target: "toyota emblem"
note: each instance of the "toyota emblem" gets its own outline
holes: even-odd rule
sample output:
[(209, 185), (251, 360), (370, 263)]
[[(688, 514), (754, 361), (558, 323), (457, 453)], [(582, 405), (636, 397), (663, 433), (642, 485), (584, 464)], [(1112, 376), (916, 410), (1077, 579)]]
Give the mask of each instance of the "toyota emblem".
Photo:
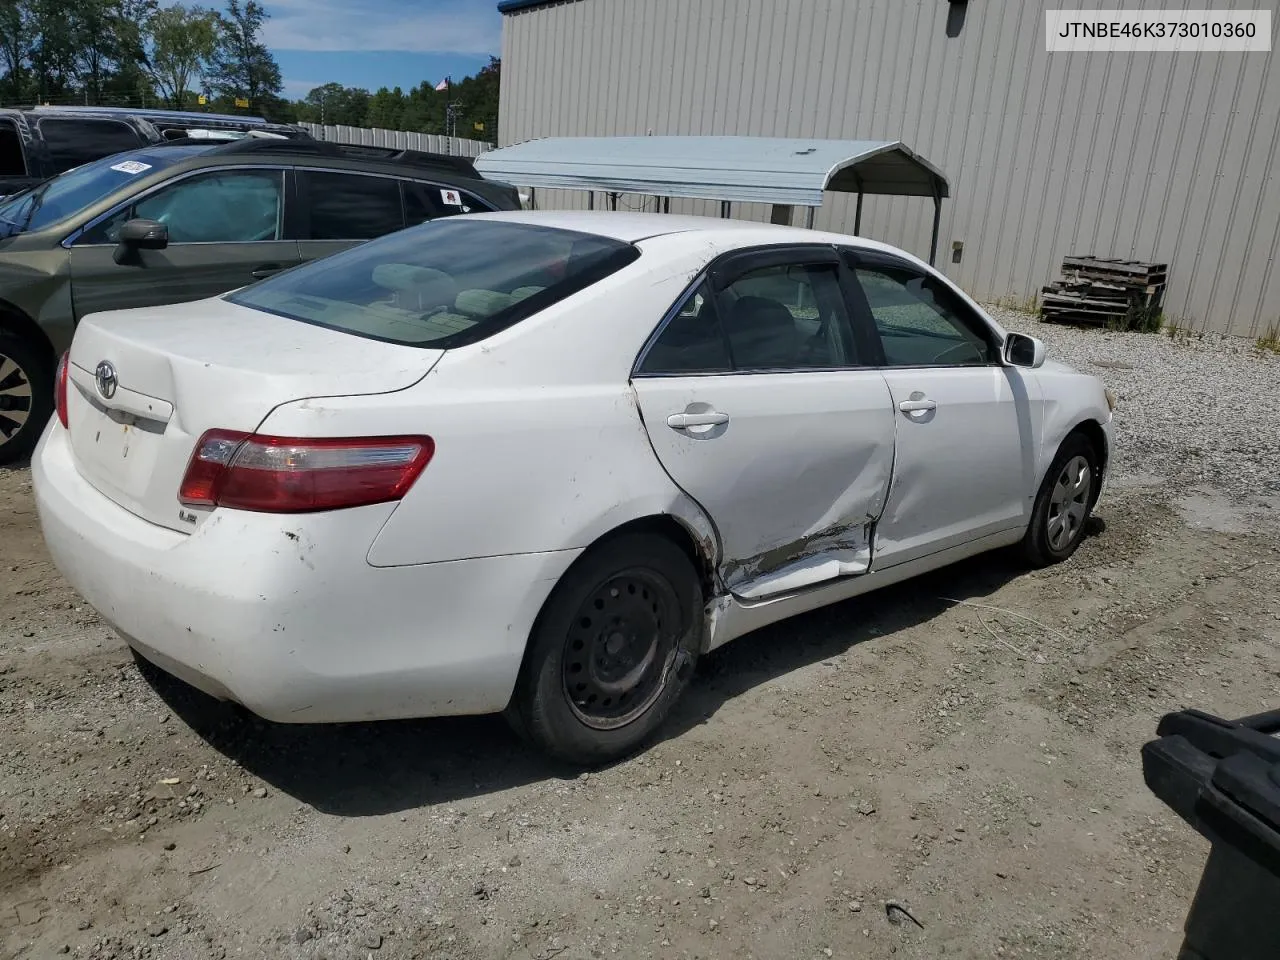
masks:
[(97, 365), (95, 372), (96, 385), (99, 392), (106, 400), (114, 397), (118, 384), (118, 376), (113, 364), (105, 360)]

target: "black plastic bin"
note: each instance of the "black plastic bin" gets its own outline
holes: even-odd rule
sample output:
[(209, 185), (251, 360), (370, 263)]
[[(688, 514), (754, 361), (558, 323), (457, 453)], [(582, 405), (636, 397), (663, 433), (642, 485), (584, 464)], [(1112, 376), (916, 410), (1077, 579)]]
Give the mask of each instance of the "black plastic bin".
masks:
[(1280, 956), (1280, 737), (1280, 710), (1232, 721), (1191, 710), (1166, 715), (1158, 724), (1157, 739), (1142, 746), (1144, 778), (1151, 791), (1213, 845), (1185, 923), (1185, 939), (1177, 960), (1277, 960)]

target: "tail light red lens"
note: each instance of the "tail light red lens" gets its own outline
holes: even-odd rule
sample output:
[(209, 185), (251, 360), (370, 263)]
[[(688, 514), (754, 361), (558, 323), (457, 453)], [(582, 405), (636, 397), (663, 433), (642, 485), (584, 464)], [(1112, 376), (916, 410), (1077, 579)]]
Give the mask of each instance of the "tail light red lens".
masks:
[(69, 423), (67, 405), (69, 357), (69, 350), (61, 356), (57, 368), (55, 378), (55, 403), (57, 415), (61, 424), (64, 429), (69, 428)]
[(258, 512), (290, 513), (332, 510), (399, 500), (407, 493), (435, 452), (431, 437), (413, 436), (350, 438), (294, 438), (254, 435), (224, 430), (209, 430), (199, 439), (180, 487), (179, 502), (189, 506), (218, 506)]

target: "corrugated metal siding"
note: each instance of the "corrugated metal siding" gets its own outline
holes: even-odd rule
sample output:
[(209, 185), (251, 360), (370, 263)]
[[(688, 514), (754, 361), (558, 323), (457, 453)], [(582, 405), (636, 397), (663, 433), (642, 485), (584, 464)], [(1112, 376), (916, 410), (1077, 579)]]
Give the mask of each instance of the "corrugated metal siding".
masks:
[[(1280, 71), (1272, 54), (1047, 54), (1044, 48), (1044, 10), (1062, 6), (1054, 0), (981, 0), (969, 4), (959, 37), (945, 35), (950, 3), (934, 0), (574, 0), (504, 16), (500, 144), (547, 135), (728, 134), (900, 139), (944, 170), (955, 196), (943, 206), (939, 265), (978, 297), (1026, 299), (1057, 274), (1063, 255), (1081, 253), (1170, 262), (1172, 272), (1165, 313), (1197, 328), (1257, 337), (1280, 319)], [(932, 209), (925, 199), (867, 198), (862, 232), (927, 256)], [(815, 221), (821, 228), (852, 230), (854, 198), (831, 194)], [(584, 194), (538, 191), (539, 206), (584, 206)], [(1202, 7), (1203, 0), (1130, 1), (1127, 8)], [(716, 203), (673, 200), (671, 210), (716, 215)], [(734, 205), (734, 216), (768, 219), (765, 205)], [(963, 263), (950, 264), (951, 241), (964, 242)], [(627, 196), (618, 205), (639, 210), (646, 198)], [(1218, 5), (1250, 10), (1257, 0)], [(1095, 0), (1076, 6), (1115, 8)]]

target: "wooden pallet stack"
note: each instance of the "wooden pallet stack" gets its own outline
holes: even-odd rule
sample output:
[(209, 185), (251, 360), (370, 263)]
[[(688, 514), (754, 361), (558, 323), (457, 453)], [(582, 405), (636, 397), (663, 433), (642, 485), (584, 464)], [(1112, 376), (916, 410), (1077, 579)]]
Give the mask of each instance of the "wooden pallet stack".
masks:
[(1167, 282), (1168, 265), (1084, 256), (1065, 257), (1062, 266), (1063, 278), (1042, 289), (1041, 315), (1045, 321), (1127, 327), (1136, 312), (1154, 313), (1159, 311)]

